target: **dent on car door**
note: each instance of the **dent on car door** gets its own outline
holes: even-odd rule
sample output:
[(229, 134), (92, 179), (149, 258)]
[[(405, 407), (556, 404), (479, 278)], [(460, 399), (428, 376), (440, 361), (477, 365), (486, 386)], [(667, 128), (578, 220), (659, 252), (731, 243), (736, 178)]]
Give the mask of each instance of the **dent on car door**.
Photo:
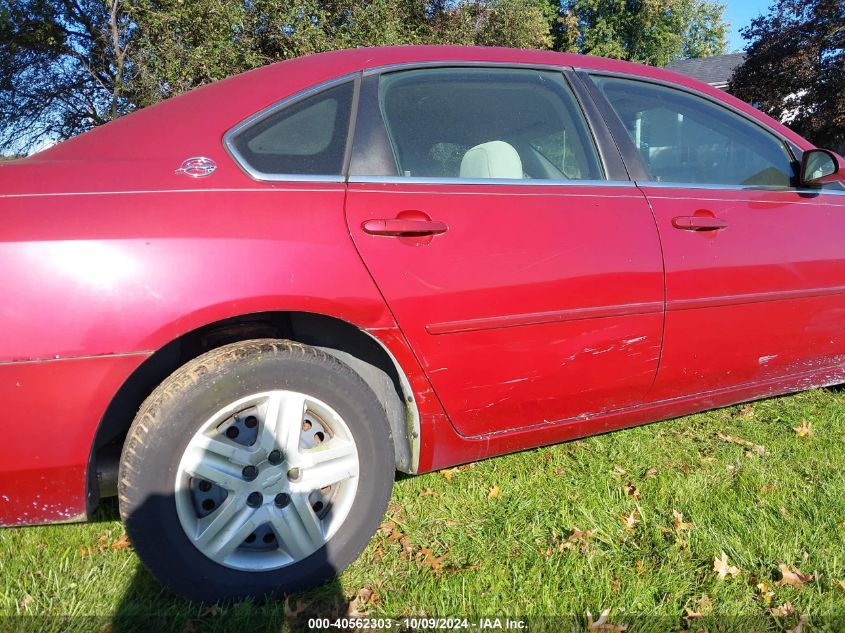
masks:
[(645, 396), (655, 376), (662, 337), (663, 273), (658, 237), (645, 199), (625, 177), (618, 153), (601, 160), (580, 105), (561, 71), (470, 67), (436, 68), (426, 67), (368, 76), (362, 84), (356, 135), (352, 156), (346, 211), (351, 235), (457, 430), (464, 435), (479, 435), (527, 426), (548, 424), (638, 404)]
[(625, 78), (593, 76), (593, 82), (618, 117), (611, 124), (617, 141), (637, 156), (647, 176), (638, 185), (647, 196), (656, 217), (665, 258), (667, 305), (664, 351), (653, 396), (657, 399), (767, 382), (828, 367), (835, 368), (845, 363), (845, 299), (845, 252), (841, 237), (845, 232), (845, 199), (840, 192), (796, 189), (794, 158), (782, 140), (759, 124), (704, 97), (667, 86)]

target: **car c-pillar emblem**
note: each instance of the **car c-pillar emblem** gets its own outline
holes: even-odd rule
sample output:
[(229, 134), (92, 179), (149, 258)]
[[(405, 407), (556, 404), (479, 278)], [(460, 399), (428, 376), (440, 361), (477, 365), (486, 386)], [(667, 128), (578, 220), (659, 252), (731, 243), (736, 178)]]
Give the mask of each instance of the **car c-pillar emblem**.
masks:
[(184, 160), (179, 168), (175, 170), (176, 174), (183, 174), (195, 178), (206, 177), (210, 175), (217, 169), (217, 165), (215, 161), (206, 157), (198, 156), (188, 158)]

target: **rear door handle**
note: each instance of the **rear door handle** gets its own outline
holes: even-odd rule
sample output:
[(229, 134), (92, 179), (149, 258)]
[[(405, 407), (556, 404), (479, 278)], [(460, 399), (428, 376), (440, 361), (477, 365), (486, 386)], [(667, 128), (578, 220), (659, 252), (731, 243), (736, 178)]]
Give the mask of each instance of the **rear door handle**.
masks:
[(701, 215), (695, 215), (691, 216), (679, 216), (672, 219), (672, 226), (678, 229), (692, 231), (711, 231), (723, 229), (727, 227), (727, 222), (717, 217)]
[(448, 226), (442, 222), (434, 220), (418, 219), (396, 218), (392, 219), (374, 219), (366, 220), (362, 225), (363, 231), (371, 235), (392, 236), (422, 236), (442, 234), (448, 230)]

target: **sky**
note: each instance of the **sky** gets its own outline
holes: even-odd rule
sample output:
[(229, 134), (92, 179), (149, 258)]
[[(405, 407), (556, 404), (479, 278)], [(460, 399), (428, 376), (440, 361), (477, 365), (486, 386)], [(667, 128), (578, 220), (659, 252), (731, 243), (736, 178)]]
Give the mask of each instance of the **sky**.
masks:
[(726, 1), (727, 7), (725, 14), (727, 20), (730, 24), (728, 39), (728, 51), (731, 52), (744, 50), (746, 42), (739, 33), (740, 29), (746, 26), (750, 25), (751, 20), (762, 14), (766, 14), (768, 8), (771, 3), (770, 0), (722, 0)]

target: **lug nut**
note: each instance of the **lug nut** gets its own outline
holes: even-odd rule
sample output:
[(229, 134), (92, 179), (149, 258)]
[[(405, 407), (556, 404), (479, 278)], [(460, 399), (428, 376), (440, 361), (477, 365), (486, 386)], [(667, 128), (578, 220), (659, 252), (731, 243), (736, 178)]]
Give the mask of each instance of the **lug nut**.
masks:
[(290, 469), (287, 474), (289, 481), (296, 481), (300, 478), (301, 474), (300, 469), (295, 467)]
[(263, 502), (263, 495), (259, 492), (251, 492), (247, 499), (247, 505), (254, 508), (257, 508), (261, 506)]
[(254, 480), (258, 474), (258, 469), (253, 465), (248, 465), (243, 468), (242, 473), (243, 477), (248, 481)]
[(274, 502), (277, 507), (283, 508), (287, 506), (290, 501), (289, 495), (285, 493), (280, 493), (275, 496)]
[(278, 465), (282, 460), (282, 455), (280, 450), (276, 449), (271, 451), (268, 457), (268, 462), (273, 465)]

